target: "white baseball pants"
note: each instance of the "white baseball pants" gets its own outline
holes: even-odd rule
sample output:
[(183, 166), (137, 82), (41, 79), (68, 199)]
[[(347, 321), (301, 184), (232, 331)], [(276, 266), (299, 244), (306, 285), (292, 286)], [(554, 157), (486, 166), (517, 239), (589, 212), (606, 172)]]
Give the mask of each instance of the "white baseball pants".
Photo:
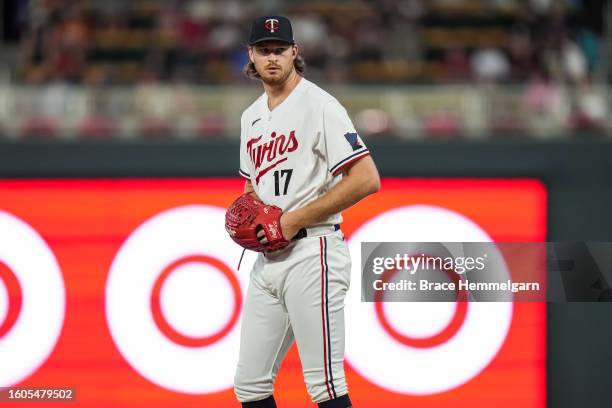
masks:
[(331, 232), (325, 227), (323, 235), (306, 237), (292, 243), (284, 249), (270, 254), (259, 254), (250, 275), (250, 282), (246, 297), (242, 322), (239, 360), (235, 376), (235, 392), (239, 401), (246, 402), (262, 400), (273, 394), (273, 385), (283, 358), (295, 339), (297, 344), (306, 385), (313, 402), (318, 403), (339, 397), (348, 393), (344, 372), (344, 299), (350, 283), (351, 263), (349, 252), (342, 231)]

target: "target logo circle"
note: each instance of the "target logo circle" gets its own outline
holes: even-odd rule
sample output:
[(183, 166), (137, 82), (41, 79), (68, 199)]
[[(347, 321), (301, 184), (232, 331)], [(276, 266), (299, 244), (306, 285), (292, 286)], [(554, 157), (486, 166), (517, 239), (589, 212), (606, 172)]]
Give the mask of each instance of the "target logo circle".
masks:
[[(381, 214), (367, 222), (351, 235), (348, 243), (352, 260), (352, 273), (351, 280), (355, 286), (347, 295), (346, 308), (346, 362), (369, 381), (387, 390), (408, 395), (430, 395), (450, 390), (465, 384), (485, 369), (502, 347), (511, 324), (513, 307), (512, 302), (435, 302), (398, 302), (381, 304), (361, 302), (361, 242), (492, 242), (491, 237), (477, 224), (463, 215), (445, 208), (426, 205), (413, 205), (394, 209)], [(494, 266), (508, 273), (502, 258), (501, 264)]]
[(240, 318), (243, 294), (248, 286), (248, 274), (239, 274), (227, 265), (236, 264), (242, 251), (224, 231), (225, 209), (204, 205), (189, 205), (166, 210), (150, 218), (132, 232), (120, 249), (112, 263), (106, 283), (106, 318), (110, 333), (120, 353), (139, 374), (163, 388), (190, 394), (203, 394), (217, 392), (231, 388), (238, 355)]
[(37, 370), (46, 360), (51, 353), (59, 337), (63, 324), (65, 312), (65, 289), (61, 270), (53, 253), (41, 236), (28, 224), (15, 216), (0, 210), (0, 360), (2, 367), (0, 371), (0, 387), (12, 386), (22, 381)]
[[(469, 305), (467, 301), (467, 292), (461, 289), (458, 294), (459, 302), (454, 303), (453, 315), (449, 322), (439, 331), (430, 335), (420, 336), (407, 335), (398, 330), (388, 318), (385, 310), (387, 305), (382, 298), (385, 292), (378, 292), (374, 306), (377, 318), (384, 329), (388, 333), (397, 341), (411, 347), (427, 348), (439, 345), (444, 343), (450, 339), (459, 331), (465, 320)], [(453, 271), (444, 271), (456, 285), (459, 281), (459, 276)], [(396, 271), (389, 271), (381, 276), (383, 282), (388, 282)]]
[[(207, 256), (197, 255), (183, 258), (176, 261), (164, 269), (155, 282), (151, 298), (151, 308), (154, 320), (158, 328), (170, 339), (176, 343), (189, 347), (198, 347), (207, 346), (213, 344), (226, 336), (235, 325), (240, 315), (242, 300), (240, 285), (233, 271), (223, 262), (213, 257)], [(161, 291), (169, 277), (183, 266), (195, 263), (199, 263), (212, 266), (224, 276), (229, 282), (232, 288), (234, 305), (231, 316), (221, 328), (212, 334), (198, 337), (187, 335), (175, 329), (164, 315), (161, 303)]]

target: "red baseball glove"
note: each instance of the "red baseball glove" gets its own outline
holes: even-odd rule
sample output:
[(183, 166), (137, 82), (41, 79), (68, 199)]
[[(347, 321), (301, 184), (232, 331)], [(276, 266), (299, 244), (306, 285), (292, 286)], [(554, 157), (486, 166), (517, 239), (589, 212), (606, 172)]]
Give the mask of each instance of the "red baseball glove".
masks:
[[(271, 205), (267, 205), (250, 193), (245, 193), (237, 198), (230, 206), (227, 210), (225, 220), (225, 228), (233, 240), (244, 248), (259, 252), (279, 250), (287, 246), (290, 242), (283, 237), (280, 223), (280, 219), (283, 212), (279, 207)], [(268, 242), (263, 245), (257, 238), (257, 231), (263, 229)]]

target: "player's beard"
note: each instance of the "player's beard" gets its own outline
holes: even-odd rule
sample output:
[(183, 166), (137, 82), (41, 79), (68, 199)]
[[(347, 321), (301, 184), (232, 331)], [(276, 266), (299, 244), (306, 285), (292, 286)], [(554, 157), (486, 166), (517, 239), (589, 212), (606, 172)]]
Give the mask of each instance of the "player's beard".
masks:
[(291, 73), (292, 69), (283, 70), (282, 66), (278, 68), (274, 74), (270, 74), (266, 67), (261, 71), (258, 72), (261, 79), (266, 85), (276, 86), (282, 84), (287, 81)]

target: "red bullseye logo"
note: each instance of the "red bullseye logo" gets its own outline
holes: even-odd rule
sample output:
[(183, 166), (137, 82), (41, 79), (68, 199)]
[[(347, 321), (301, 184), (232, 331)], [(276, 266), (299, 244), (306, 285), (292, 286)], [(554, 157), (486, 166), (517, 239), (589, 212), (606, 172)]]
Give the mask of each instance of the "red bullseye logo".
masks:
[(166, 210), (150, 218), (133, 231), (119, 250), (111, 266), (106, 285), (106, 317), (110, 332), (119, 351), (129, 364), (142, 376), (161, 387), (182, 393), (199, 394), (219, 392), (232, 387), (239, 346), (239, 323), (244, 293), (248, 285), (248, 274), (238, 274), (227, 265), (237, 264), (241, 250), (224, 231), (225, 209), (207, 205), (189, 205)]
[[(375, 294), (375, 304), (376, 317), (386, 332), (388, 333), (397, 341), (408, 346), (419, 348), (428, 348), (440, 345), (448, 341), (457, 333), (464, 323), (468, 309), (468, 292), (464, 289), (457, 290), (457, 298), (452, 318), (448, 324), (440, 331), (430, 336), (422, 337), (409, 336), (400, 332), (389, 320), (385, 312), (384, 292), (380, 291)], [(450, 280), (458, 287), (461, 276), (451, 269), (444, 269), (443, 271)], [(398, 271), (396, 268), (383, 273), (381, 277), (382, 282), (389, 282)], [(430, 258), (434, 257), (425, 257), (424, 259)]]
[[(407, 254), (419, 253), (420, 243), (467, 242), (490, 242), (491, 238), (481, 227), (462, 214), (440, 207), (421, 205), (414, 205), (387, 211), (370, 220), (351, 235), (348, 243), (352, 260), (351, 280), (353, 287), (347, 294), (346, 309), (346, 336), (351, 340), (346, 347), (346, 362), (369, 381), (387, 390), (407, 395), (430, 395), (450, 390), (468, 382), (485, 369), (503, 345), (511, 323), (513, 306), (511, 302), (467, 302), (468, 292), (458, 291), (456, 301), (443, 302), (403, 301), (385, 302), (381, 292), (375, 293), (375, 302), (362, 302), (361, 242), (401, 242)], [(457, 284), (461, 276), (451, 270), (440, 270), (435, 273), (446, 273), (446, 278)], [(461, 256), (457, 248), (445, 248), (441, 245), (434, 251), (446, 251), (453, 256)], [(390, 282), (398, 271), (390, 270), (382, 274), (382, 282)], [(501, 263), (490, 266), (507, 274), (507, 268), (500, 255)], [(427, 255), (434, 257), (446, 254), (434, 252)]]
[(0, 210), (0, 387), (7, 387), (19, 383), (37, 370), (44, 362), (53, 350), (62, 328), (65, 310), (65, 291), (62, 273), (52, 251), (37, 231), (20, 218)]
[(0, 313), (0, 340), (12, 329), (20, 314), (22, 306), (22, 293), (20, 284), (14, 273), (4, 263), (0, 261), (0, 285), (4, 284), (4, 289), (6, 293), (5, 297), (6, 301), (4, 302), (7, 306), (3, 308), (3, 313)]
[[(213, 344), (226, 336), (235, 325), (239, 318), (242, 304), (242, 297), (240, 288), (240, 284), (233, 272), (226, 264), (219, 260), (210, 256), (198, 256), (196, 255), (177, 260), (164, 269), (155, 282), (151, 298), (151, 309), (153, 314), (153, 318), (159, 330), (176, 343), (188, 347), (201, 347)], [(165, 283), (172, 274), (177, 271), (183, 266), (188, 264), (200, 264), (209, 265), (215, 268), (231, 285), (233, 292), (233, 309), (230, 319), (226, 322), (224, 326), (215, 333), (207, 336), (195, 337), (186, 335), (174, 328), (164, 315), (161, 304), (161, 293)]]

